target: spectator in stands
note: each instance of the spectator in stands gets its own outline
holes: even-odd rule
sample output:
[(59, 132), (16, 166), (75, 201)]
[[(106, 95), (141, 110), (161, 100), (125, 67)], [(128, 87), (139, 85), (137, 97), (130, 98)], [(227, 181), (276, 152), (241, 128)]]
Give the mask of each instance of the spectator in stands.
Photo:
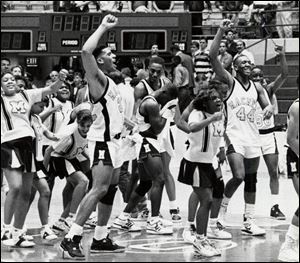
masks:
[(200, 46), (199, 52), (194, 57), (194, 67), (196, 75), (201, 80), (202, 80), (206, 79), (206, 75), (211, 69), (210, 61), (209, 56), (209, 50), (207, 49), (207, 45), (208, 43), (206, 38), (202, 37), (199, 43), (200, 43), (199, 48)]
[(56, 82), (58, 80), (58, 76), (59, 76), (57, 71), (53, 70), (50, 74), (51, 75), (49, 75), (52, 81), (52, 82)]
[(244, 41), (240, 39), (240, 40), (237, 41), (237, 47), (236, 45), (238, 53), (234, 56), (233, 61), (240, 55), (244, 55), (248, 57), (253, 67), (255, 64), (255, 62), (254, 57), (252, 53), (246, 49), (246, 45)]
[(13, 76), (23, 76), (24, 74), (24, 70), (22, 66), (20, 65), (15, 65), (17, 66), (13, 66), (11, 69), (11, 73), (12, 71)]
[(172, 12), (173, 9), (175, 4), (175, 1), (152, 1), (154, 11), (159, 12), (165, 12), (169, 13)]
[(235, 37), (235, 32), (232, 30), (228, 30), (225, 34), (226, 42), (227, 52), (233, 57), (238, 53), (237, 48), (237, 44), (234, 39)]
[(99, 1), (100, 7), (100, 11), (103, 12), (121, 12), (123, 8), (123, 4), (122, 1)]
[(145, 68), (148, 68), (150, 59), (153, 57), (158, 57), (159, 55), (159, 49), (157, 44), (153, 44), (151, 47), (150, 52), (150, 56), (146, 58), (145, 59), (144, 64), (145, 62)]
[(237, 18), (238, 20), (239, 12), (240, 12), (244, 9), (243, 8), (244, 1), (215, 1), (215, 4), (217, 8), (221, 11), (222, 11), (223, 19), (232, 19), (232, 21), (236, 21)]
[(192, 57), (186, 54), (181, 51), (178, 45), (172, 45), (170, 49), (172, 55), (174, 56), (178, 56), (182, 59), (181, 60), (182, 65), (188, 69), (190, 75), (189, 76), (189, 83), (188, 88), (189, 86), (190, 91), (192, 91), (194, 87), (194, 75), (193, 77), (194, 68), (193, 64)]
[(79, 90), (83, 88), (84, 86), (83, 77), (81, 73), (79, 72), (75, 72), (74, 74), (74, 78), (72, 83), (71, 86), (70, 96), (70, 100), (75, 103)]
[(1, 58), (1, 74), (3, 74), (5, 72), (10, 72), (10, 67), (11, 63), (10, 59), (6, 58)]
[(189, 73), (186, 67), (185, 67), (181, 64), (181, 60), (180, 56), (174, 56), (172, 59), (173, 66), (172, 75), (172, 81), (175, 86), (179, 89), (184, 88), (188, 88), (189, 80)]
[(232, 63), (233, 59), (231, 55), (227, 52), (226, 42), (224, 41), (223, 41), (220, 43), (219, 54), (218, 58), (225, 69), (230, 73), (232, 73)]
[(25, 73), (24, 71), (24, 76), (28, 83), (28, 89), (37, 89), (36, 85), (34, 84), (33, 83), (33, 75), (30, 73), (26, 71)]
[(195, 35), (202, 35), (203, 33), (201, 28), (203, 19), (202, 12), (205, 8), (204, 3), (205, 2), (210, 13), (211, 13), (212, 10), (210, 1), (184, 1), (184, 10), (192, 12), (198, 12), (192, 14), (192, 25), (195, 26), (200, 26), (196, 28), (192, 28), (192, 34)]
[(1, 1), (1, 12), (4, 12), (10, 9), (10, 3), (8, 3), (12, 1)]
[(148, 8), (149, 2), (150, 1), (128, 1), (128, 6), (129, 12), (144, 13), (148, 13), (152, 11)]
[[(291, 27), (292, 21), (292, 11), (279, 11), (283, 9), (288, 9), (292, 7), (293, 1), (276, 1), (277, 6), (276, 19), (276, 27), (280, 38), (292, 38), (293, 34), (292, 25)], [(283, 25), (285, 26), (280, 26)]]

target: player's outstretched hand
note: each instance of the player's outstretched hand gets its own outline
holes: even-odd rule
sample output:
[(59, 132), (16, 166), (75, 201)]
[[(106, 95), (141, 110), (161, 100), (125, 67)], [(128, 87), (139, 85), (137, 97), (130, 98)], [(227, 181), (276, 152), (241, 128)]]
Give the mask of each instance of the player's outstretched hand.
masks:
[(221, 21), (220, 28), (226, 30), (232, 27), (233, 26), (233, 22), (232, 24), (231, 20), (227, 19), (225, 19)]

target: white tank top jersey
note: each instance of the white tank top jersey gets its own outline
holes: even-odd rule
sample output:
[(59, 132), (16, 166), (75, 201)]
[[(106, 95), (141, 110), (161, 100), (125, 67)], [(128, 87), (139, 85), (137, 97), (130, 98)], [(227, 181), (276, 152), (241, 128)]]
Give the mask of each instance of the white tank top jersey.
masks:
[(249, 83), (249, 87), (244, 87), (235, 77), (231, 93), (228, 98), (224, 101), (226, 114), (227, 116), (226, 134), (230, 142), (227, 143), (231, 143), (242, 146), (260, 146), (259, 132), (257, 127), (255, 118), (256, 114), (256, 110), (258, 97), (258, 93), (254, 83), (250, 79)]
[[(143, 84), (147, 92), (147, 95), (149, 95), (153, 93), (154, 91), (154, 89), (150, 86), (149, 82), (145, 79), (142, 79), (141, 81)], [(164, 78), (160, 78), (159, 80), (160, 84), (160, 87), (163, 87), (166, 83), (165, 79)]]
[[(263, 111), (259, 103), (257, 102), (256, 120), (256, 123), (259, 130), (265, 130), (270, 129), (275, 127), (274, 120), (274, 115), (269, 119), (263, 119)], [(266, 89), (263, 89), (266, 97), (269, 104), (271, 104), (271, 102), (269, 96), (269, 95)]]
[[(58, 105), (62, 105), (62, 109), (50, 115), (44, 122), (45, 126), (52, 132), (56, 134), (57, 133), (65, 132), (64, 131), (65, 127), (66, 128), (70, 121), (70, 117), (74, 107), (74, 103), (68, 100), (66, 102), (62, 102), (60, 101), (56, 98), (52, 98), (49, 103), (48, 109), (45, 110), (47, 110), (54, 107)], [(53, 145), (53, 141), (48, 139), (44, 135), (43, 140), (43, 145)]]
[(145, 117), (141, 115), (140, 111), (140, 107), (143, 102), (148, 99), (151, 99), (157, 102), (155, 98), (153, 96), (149, 95), (145, 97), (144, 97), (140, 104), (138, 109), (136, 113), (136, 118), (139, 130), (141, 132), (147, 131), (151, 126), (149, 122), (145, 119)]
[(92, 102), (94, 105), (92, 114), (95, 114), (97, 117), (90, 128), (88, 135), (88, 140), (94, 141), (98, 141), (102, 142), (111, 140), (117, 135), (121, 133), (123, 127), (124, 119), (124, 110), (122, 104), (122, 98), (118, 88), (114, 81), (107, 76), (107, 84), (106, 89), (102, 97), (96, 102)]
[[(184, 158), (190, 162), (209, 163), (213, 163), (213, 158), (217, 153), (221, 143), (224, 134), (225, 128), (225, 119), (224, 114), (222, 120), (217, 122), (211, 123), (207, 126), (201, 130), (197, 132), (189, 133), (188, 138), (190, 144), (188, 149), (184, 154)], [(189, 116), (188, 123), (198, 123), (203, 120), (213, 115), (201, 111), (193, 110)]]
[(18, 93), (12, 96), (5, 96), (1, 95), (1, 143), (29, 136), (34, 138), (35, 136), (34, 132), (31, 126), (29, 118), (31, 108), (33, 104), (42, 100), (42, 89), (34, 89), (32, 90), (26, 90)]
[(75, 131), (69, 136), (67, 136), (59, 141), (53, 145), (54, 151), (55, 152), (52, 152), (51, 156), (59, 157), (63, 157), (70, 160), (75, 158), (79, 160), (80, 162), (88, 159), (88, 142), (87, 138), (82, 137), (79, 132), (78, 130), (78, 126), (74, 126)]

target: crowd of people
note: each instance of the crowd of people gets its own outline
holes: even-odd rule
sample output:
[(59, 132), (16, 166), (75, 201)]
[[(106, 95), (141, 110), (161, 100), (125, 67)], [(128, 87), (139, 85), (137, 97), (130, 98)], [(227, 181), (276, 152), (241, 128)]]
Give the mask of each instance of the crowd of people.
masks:
[[(73, 259), (85, 259), (85, 254), (80, 244), (86, 227), (95, 227), (90, 253), (123, 252), (127, 249), (110, 239), (108, 225), (117, 188), (121, 190), (125, 208), (110, 227), (131, 232), (142, 231), (135, 221), (146, 221), (146, 233), (158, 235), (173, 235), (172, 225), (183, 221), (177, 202), (175, 176), (170, 173), (170, 162), (174, 155), (173, 125), (188, 134), (188, 145), (180, 164), (178, 181), (191, 186), (191, 194), (188, 203), (188, 219), (183, 232), (184, 240), (193, 244), (196, 254), (207, 257), (221, 256), (221, 251), (214, 246), (212, 239), (231, 239), (232, 235), (226, 228), (227, 206), (238, 187), (244, 182), (244, 198), (245, 204), (241, 234), (253, 236), (264, 236), (266, 231), (254, 222), (257, 173), (260, 156), (264, 157), (270, 177), (270, 189), (274, 205), (270, 209), (270, 216), (280, 221), (286, 217), (279, 208), (278, 154), (274, 131), (274, 97), (277, 90), (282, 87), (289, 74), (284, 47), (276, 46), (281, 65), (281, 72), (273, 82), (268, 83), (242, 40), (233, 41), (233, 26), (229, 19), (223, 19), (209, 51), (206, 37), (191, 44), (191, 57), (175, 45), (171, 47), (172, 61), (171, 69), (167, 70), (164, 59), (159, 56), (158, 45), (153, 45), (150, 56), (143, 62), (137, 61), (132, 68), (116, 69), (116, 56), (109, 47), (97, 45), (102, 36), (109, 30), (117, 25), (118, 19), (110, 14), (104, 17), (100, 25), (84, 44), (81, 55), (84, 73), (63, 69), (51, 72), (43, 88), (38, 88), (32, 83), (30, 74), (18, 65), (11, 67), (9, 58), (1, 58), (1, 175), (6, 177), (8, 187), (4, 207), (4, 221), (1, 231), (1, 240), (4, 245), (25, 248), (35, 246), (33, 238), (25, 233), (24, 224), (28, 211), (37, 191), (39, 195), (38, 207), (41, 224), (41, 239), (48, 241), (56, 240), (59, 234), (65, 234), (60, 246), (64, 256)], [(298, 165), (299, 155), (298, 126), (299, 100), (295, 100), (288, 113), (287, 141), (288, 145), (287, 164), (288, 177), (292, 179), (298, 194)], [(279, 254), (279, 259), (285, 261), (299, 260), (298, 246), (299, 236), (299, 213), (297, 209), (294, 216)], [(50, 226), (48, 218), (52, 190), (55, 186), (56, 177), (67, 181), (62, 193), (63, 204), (61, 217)], [(164, 186), (169, 200), (170, 221), (163, 219), (160, 214)], [(225, 184), (222, 177), (221, 166), (227, 157), (233, 177)], [(171, 8), (172, 0), (169, 7), (156, 6), (157, 10)], [(127, 168), (132, 162), (132, 172)]]

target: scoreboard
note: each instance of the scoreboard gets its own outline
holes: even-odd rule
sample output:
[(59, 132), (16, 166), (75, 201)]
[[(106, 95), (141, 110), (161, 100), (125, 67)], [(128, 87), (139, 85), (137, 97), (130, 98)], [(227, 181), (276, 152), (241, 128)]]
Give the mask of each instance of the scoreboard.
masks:
[[(87, 39), (99, 26), (104, 15), (100, 13), (53, 13), (1, 13), (1, 52), (10, 53), (16, 53), (24, 56), (28, 55), (39, 56), (63, 56), (80, 54), (83, 45)], [(153, 13), (149, 14), (129, 13), (116, 13), (119, 20), (118, 25), (104, 34), (98, 45), (107, 45), (111, 47), (117, 55), (140, 56), (149, 54), (150, 49), (153, 44), (158, 44), (159, 50), (162, 55), (169, 52), (171, 45), (177, 44), (185, 51), (189, 51), (191, 39), (191, 18), (189, 14), (185, 13)]]

